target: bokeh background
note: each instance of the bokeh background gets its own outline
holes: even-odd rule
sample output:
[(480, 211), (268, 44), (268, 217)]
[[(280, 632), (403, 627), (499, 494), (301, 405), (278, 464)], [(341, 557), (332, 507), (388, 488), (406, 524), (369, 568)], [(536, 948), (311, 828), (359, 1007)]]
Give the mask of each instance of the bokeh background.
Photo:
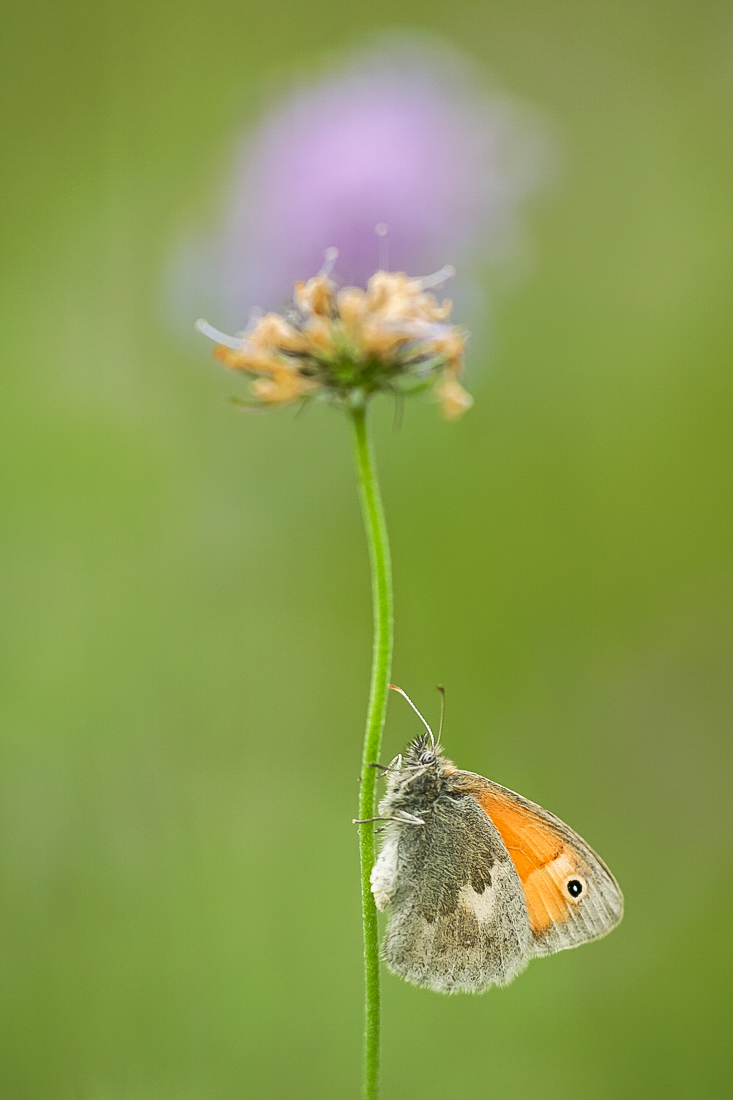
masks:
[[(733, 9), (729, 3), (548, 0), (294, 2), (36, 0), (6, 8), (3, 28), (2, 399), (0, 406), (3, 600), (0, 965), (0, 1094), (10, 1100), (209, 1100), (357, 1097), (361, 1051), (360, 929), (354, 808), (370, 649), (369, 578), (344, 421), (329, 409), (246, 418), (226, 402), (238, 383), (215, 370), (206, 342), (181, 338), (165, 306), (165, 272), (183, 227), (213, 203), (212, 176), (234, 129), (258, 117), (265, 89), (374, 32), (402, 26), (441, 35), (549, 121), (563, 167), (527, 215), (527, 269), (511, 288), (486, 283), (492, 329), (470, 363), (476, 406), (461, 424), (445, 425), (421, 398), (410, 404), (399, 432), (386, 402), (375, 412), (398, 595), (395, 677), (431, 715), (437, 681), (448, 688), (447, 748), (459, 765), (488, 775), (557, 811), (595, 845), (615, 870), (628, 900), (625, 921), (606, 941), (534, 963), (512, 987), (479, 997), (442, 998), (384, 976), (384, 1098), (431, 1100), (471, 1092), (507, 1100), (724, 1096), (731, 1084), (731, 720), (733, 716), (733, 432)], [(416, 730), (405, 704), (391, 700), (385, 759)]]

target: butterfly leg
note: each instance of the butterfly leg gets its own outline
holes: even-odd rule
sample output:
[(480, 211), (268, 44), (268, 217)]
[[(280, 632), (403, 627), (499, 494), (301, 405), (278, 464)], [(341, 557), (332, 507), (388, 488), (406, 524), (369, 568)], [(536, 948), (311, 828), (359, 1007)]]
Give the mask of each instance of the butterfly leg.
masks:
[(384, 821), (386, 822), (393, 821), (405, 824), (424, 825), (425, 821), (406, 811), (401, 811), (399, 815), (395, 815), (387, 817), (379, 816), (366, 819), (352, 819), (353, 824), (360, 824)]

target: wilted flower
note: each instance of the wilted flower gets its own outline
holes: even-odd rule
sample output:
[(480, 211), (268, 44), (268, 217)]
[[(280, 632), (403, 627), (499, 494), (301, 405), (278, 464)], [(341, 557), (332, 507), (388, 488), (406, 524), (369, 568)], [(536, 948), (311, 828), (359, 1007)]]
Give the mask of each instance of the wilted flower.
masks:
[[(471, 256), (485, 264), (511, 241), (518, 204), (538, 180), (538, 130), (505, 94), (485, 90), (462, 55), (440, 40), (405, 34), (391, 36), (352, 56), (341, 68), (298, 88), (271, 109), (239, 149), (219, 230), (209, 241), (179, 258), (179, 271), (198, 272), (188, 290), (220, 318), (238, 327), (251, 303), (282, 310), (255, 317), (241, 336), (229, 337), (201, 321), (198, 328), (218, 343), (217, 356), (229, 367), (254, 376), (253, 391), (260, 404), (286, 404), (311, 397), (354, 401), (375, 392), (404, 393), (433, 385), (445, 416), (455, 418), (472, 404), (459, 379), (466, 334), (449, 323), (450, 303), (439, 303), (429, 291), (454, 271), (448, 268), (425, 280), (398, 273), (431, 270), (448, 260), (471, 268)], [(295, 282), (318, 267), (325, 250), (332, 257), (327, 266), (305, 284)], [(329, 276), (337, 254), (341, 290)], [(466, 282), (456, 290), (465, 316)]]
[(439, 303), (431, 291), (454, 273), (448, 265), (429, 277), (411, 278), (405, 274), (379, 270), (369, 279), (366, 289), (350, 286), (339, 289), (330, 276), (339, 251), (332, 247), (320, 272), (306, 282), (296, 282), (292, 305), (282, 314), (271, 312), (255, 318), (241, 336), (230, 337), (200, 319), (197, 329), (216, 342), (216, 357), (230, 368), (254, 376), (253, 391), (261, 405), (284, 405), (314, 397), (355, 406), (379, 391), (395, 395), (417, 392), (433, 382), (445, 416), (451, 420), (462, 414), (473, 402), (458, 380), (467, 334), (447, 321), (453, 304), (447, 299)]

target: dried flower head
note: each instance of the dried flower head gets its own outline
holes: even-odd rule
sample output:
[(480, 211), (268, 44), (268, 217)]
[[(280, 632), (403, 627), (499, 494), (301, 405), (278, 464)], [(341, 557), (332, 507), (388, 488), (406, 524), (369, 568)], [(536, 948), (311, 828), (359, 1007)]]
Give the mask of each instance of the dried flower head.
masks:
[(395, 395), (418, 392), (433, 384), (444, 415), (453, 420), (471, 406), (472, 399), (459, 382), (467, 333), (448, 322), (453, 304), (448, 299), (439, 302), (432, 292), (455, 272), (448, 265), (429, 277), (411, 278), (405, 274), (378, 270), (369, 280), (366, 289), (353, 286), (338, 288), (330, 275), (339, 252), (334, 248), (327, 250), (325, 264), (317, 275), (295, 286), (292, 303), (283, 314), (272, 312), (254, 318), (242, 334), (231, 338), (200, 319), (195, 327), (217, 344), (215, 356), (229, 368), (255, 377), (252, 387), (258, 406), (285, 405), (308, 399), (326, 399), (341, 404), (358, 405), (379, 391)]

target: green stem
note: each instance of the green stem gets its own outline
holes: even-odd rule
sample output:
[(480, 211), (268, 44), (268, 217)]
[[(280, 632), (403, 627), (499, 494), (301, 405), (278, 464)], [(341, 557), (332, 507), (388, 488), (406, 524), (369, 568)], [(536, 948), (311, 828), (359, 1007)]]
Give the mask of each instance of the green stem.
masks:
[[(368, 766), (379, 760), (389, 687), (393, 645), (393, 599), (389, 543), (377, 475), (368, 433), (365, 404), (351, 410), (354, 450), (360, 499), (370, 558), (373, 605), (373, 649), (370, 691), (363, 751), (358, 816), (362, 821), (375, 815), (376, 768)], [(363, 1100), (377, 1100), (379, 1089), (380, 1027), (380, 972), (377, 912), (370, 886), (370, 876), (375, 856), (374, 826), (370, 823), (359, 826), (365, 973), (365, 1040)]]

